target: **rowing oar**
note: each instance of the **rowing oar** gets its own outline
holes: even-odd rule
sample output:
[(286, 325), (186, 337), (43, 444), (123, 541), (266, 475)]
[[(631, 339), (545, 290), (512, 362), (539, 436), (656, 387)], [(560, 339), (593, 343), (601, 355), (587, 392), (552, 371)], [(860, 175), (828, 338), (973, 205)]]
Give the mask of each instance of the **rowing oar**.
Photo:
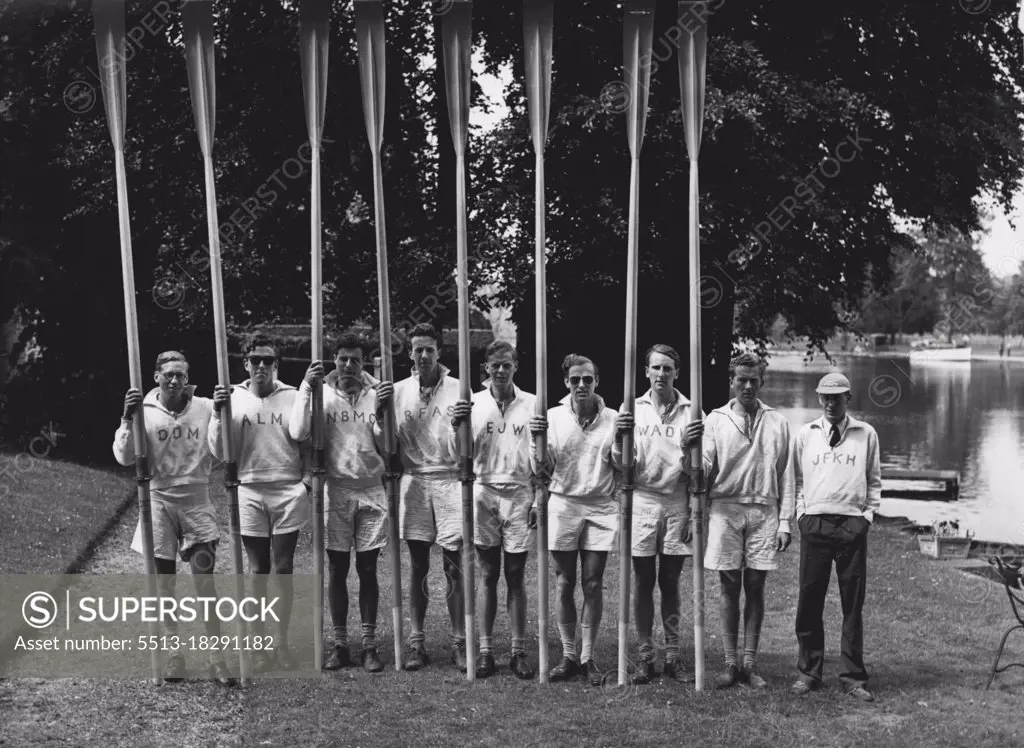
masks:
[[(472, 0), (451, 0), (451, 7), (442, 18), (442, 38), (448, 114), (456, 158), (457, 216), (457, 267), (460, 400), (471, 401), (467, 224), (465, 154), (467, 143), (471, 72), (471, 34)], [(467, 680), (475, 681), (475, 641), (477, 634), (475, 625), (473, 495), (473, 449), (471, 419), (466, 417), (460, 427), (460, 480), (462, 484), (463, 544), (463, 585), (466, 637)]]
[[(124, 138), (126, 122), (126, 78), (123, 53), (125, 42), (125, 0), (93, 0), (96, 45), (102, 84), (104, 106), (115, 157), (122, 273), (130, 381), (132, 387), (141, 391), (143, 387), (136, 304), (130, 222), (124, 155)], [(143, 408), (140, 404), (134, 415), (133, 433), (136, 475), (146, 578), (147, 596), (157, 598), (156, 568), (154, 554), (147, 439)], [(152, 680), (155, 685), (162, 683), (160, 651), (154, 648), (151, 652)], [(151, 620), (148, 633), (155, 639), (159, 634), (159, 624)]]
[[(700, 264), (698, 161), (704, 112), (707, 31), (706, 26), (706, 2), (685, 1), (678, 4), (680, 26), (688, 32), (677, 36), (682, 113), (690, 169), (689, 202), (690, 358), (690, 420), (700, 419), (702, 413), (701, 348)], [(691, 465), (694, 471), (689, 484), (693, 527), (693, 596), (694, 618), (695, 685), (697, 692), (704, 689), (704, 518), (706, 510), (706, 491), (701, 439), (691, 450)]]
[[(536, 415), (547, 415), (547, 361), (546, 256), (544, 154), (549, 121), (554, 0), (524, 0), (524, 35), (526, 90), (531, 132), (535, 154), (535, 308), (536, 380)], [(539, 488), (537, 506), (538, 622), (539, 654), (539, 683), (548, 683), (548, 532), (547, 515), (549, 475), (543, 469), (534, 484)], [(546, 434), (537, 434), (537, 455), (546, 456)]]
[[(187, 0), (183, 8), (183, 29), (189, 86), (194, 116), (204, 163), (210, 261), (211, 288), (219, 385), (231, 387), (227, 344), (215, 181), (212, 156), (216, 123), (214, 35), (211, 0)], [(225, 486), (229, 502), (229, 517), (236, 598), (240, 601), (245, 597), (243, 560), (238, 501), (238, 471), (233, 441), (231, 404), (229, 399), (222, 408), (222, 447), (225, 458)], [(240, 682), (247, 685), (249, 673), (248, 659), (244, 650), (239, 649)], [(246, 635), (246, 623), (239, 615), (236, 619), (237, 635), (242, 642)]]
[[(321, 182), (320, 166), (321, 142), (325, 116), (330, 0), (300, 0), (300, 51), (306, 120), (312, 160), (311, 205), (311, 344), (313, 360), (319, 361), (323, 358)], [(312, 391), (312, 491), (314, 507), (313, 540), (314, 564), (314, 605), (313, 616), (314, 662), (319, 670), (323, 665), (324, 535), (324, 486), (325, 474), (323, 392), (322, 384), (318, 382)]]
[[(354, 5), (362, 98), (365, 122), (373, 163), (380, 333), (382, 375), (383, 381), (393, 381), (390, 310), (385, 213), (383, 195), (381, 153), (385, 105), (385, 50), (383, 0), (356, 0)], [(390, 523), (392, 594), (395, 670), (402, 671), (403, 616), (402, 611), (398, 492), (399, 467), (394, 408), (389, 406), (385, 412), (384, 431), (387, 466), (386, 478)]]
[[(629, 96), (627, 115), (627, 131), (631, 161), (626, 290), (626, 353), (623, 408), (632, 415), (635, 408), (635, 391), (638, 255), (639, 229), (639, 160), (645, 131), (650, 73), (655, 0), (628, 0), (625, 11), (624, 30), (624, 74)], [(620, 583), (618, 629), (618, 684), (625, 687), (630, 676), (627, 663), (631, 568), (632, 507), (635, 475), (633, 430), (622, 436), (623, 460), (623, 497), (620, 507), (619, 563)]]

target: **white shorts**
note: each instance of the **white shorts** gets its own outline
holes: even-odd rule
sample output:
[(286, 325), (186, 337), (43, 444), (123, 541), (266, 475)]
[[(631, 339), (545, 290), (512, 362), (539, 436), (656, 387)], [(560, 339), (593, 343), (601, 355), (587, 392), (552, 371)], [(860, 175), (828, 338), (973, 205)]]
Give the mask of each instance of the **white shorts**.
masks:
[(530, 487), (518, 486), (507, 488), (501, 488), (486, 484), (474, 483), (475, 510), (474, 521), (474, 541), (477, 546), (492, 548), (500, 545), (506, 553), (525, 553), (529, 551), (533, 535), (528, 525), (533, 496)]
[(402, 474), (399, 486), (399, 528), (401, 539), (435, 543), (445, 550), (455, 551), (462, 549), (462, 508), (461, 483), (447, 473), (436, 475), (422, 475)]
[(325, 487), (325, 502), (324, 506), (326, 546), (329, 551), (349, 552), (355, 547), (356, 553), (386, 547), (388, 540), (389, 529), (387, 496), (383, 485), (365, 487), (347, 487), (328, 478)]
[(633, 557), (652, 557), (660, 554), (676, 556), (689, 556), (693, 553), (690, 544), (683, 542), (683, 535), (690, 522), (690, 514), (688, 510), (688, 497), (685, 493), (665, 495), (634, 490), (632, 513), (632, 524), (631, 553)]
[[(153, 490), (150, 495), (153, 530), (154, 557), (174, 561), (179, 553), (183, 561), (190, 561), (193, 547), (206, 543), (215, 543), (220, 538), (216, 511), (204, 486), (202, 492), (171, 490), (166, 493)], [(139, 518), (131, 546), (132, 551), (143, 553), (141, 518)]]
[(264, 482), (238, 486), (238, 493), (241, 535), (253, 537), (268, 537), (306, 530), (311, 513), (311, 500), (304, 483), (289, 481)]
[(615, 549), (619, 522), (618, 516), (619, 505), (613, 497), (568, 497), (550, 492), (548, 504), (548, 548), (552, 551), (574, 551), (578, 550), (611, 551)]
[(742, 504), (730, 502), (714, 502), (710, 504), (707, 545), (705, 556), (705, 568), (722, 571), (738, 570), (744, 567), (757, 570), (777, 570), (776, 542), (779, 526), (778, 507), (760, 504)]

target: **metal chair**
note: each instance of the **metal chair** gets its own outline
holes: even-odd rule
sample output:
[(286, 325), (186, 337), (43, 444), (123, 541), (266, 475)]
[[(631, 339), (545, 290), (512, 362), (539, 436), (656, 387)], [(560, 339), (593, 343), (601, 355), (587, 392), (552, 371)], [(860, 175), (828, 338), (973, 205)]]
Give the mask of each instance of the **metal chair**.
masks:
[(1007, 664), (1000, 667), (999, 662), (1002, 656), (1008, 636), (1015, 630), (1024, 630), (1024, 588), (1020, 585), (1024, 584), (1021, 567), (1004, 562), (1002, 558), (994, 556), (989, 559), (989, 563), (994, 566), (1006, 590), (1013, 613), (1018, 622), (1006, 630), (1002, 637), (992, 668), (986, 689), (990, 689), (996, 674), (1013, 667), (1024, 667), (1024, 662), (1016, 662)]

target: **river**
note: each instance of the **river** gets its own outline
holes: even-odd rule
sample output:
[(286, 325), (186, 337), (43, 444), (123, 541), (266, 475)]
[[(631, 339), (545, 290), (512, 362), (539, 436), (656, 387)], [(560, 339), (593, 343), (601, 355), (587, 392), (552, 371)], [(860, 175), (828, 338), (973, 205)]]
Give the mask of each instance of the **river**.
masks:
[(976, 539), (1024, 546), (1024, 364), (991, 362), (943, 363), (932, 361), (911, 365), (907, 358), (836, 357), (836, 368), (818, 356), (807, 365), (799, 355), (775, 355), (771, 358), (761, 400), (787, 415), (793, 430), (821, 415), (814, 389), (819, 378), (829, 371), (839, 370), (851, 379), (853, 394), (849, 412), (872, 425), (879, 434), (882, 467), (959, 470), (962, 484), (957, 502), (941, 502), (888, 498), (882, 500), (881, 515), (904, 516), (923, 525), (936, 520), (953, 519), (976, 534)]

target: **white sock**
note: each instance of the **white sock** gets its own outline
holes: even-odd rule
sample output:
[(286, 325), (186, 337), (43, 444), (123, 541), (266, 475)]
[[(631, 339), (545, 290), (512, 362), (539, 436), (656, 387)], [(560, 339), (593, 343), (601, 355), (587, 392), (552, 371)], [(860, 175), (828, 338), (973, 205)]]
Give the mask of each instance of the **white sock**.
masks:
[(559, 633), (562, 643), (563, 655), (576, 662), (576, 645), (575, 624), (558, 624)]
[(588, 624), (581, 624), (581, 633), (582, 643), (581, 662), (586, 662), (593, 658), (593, 646), (594, 642), (593, 631), (593, 627)]

